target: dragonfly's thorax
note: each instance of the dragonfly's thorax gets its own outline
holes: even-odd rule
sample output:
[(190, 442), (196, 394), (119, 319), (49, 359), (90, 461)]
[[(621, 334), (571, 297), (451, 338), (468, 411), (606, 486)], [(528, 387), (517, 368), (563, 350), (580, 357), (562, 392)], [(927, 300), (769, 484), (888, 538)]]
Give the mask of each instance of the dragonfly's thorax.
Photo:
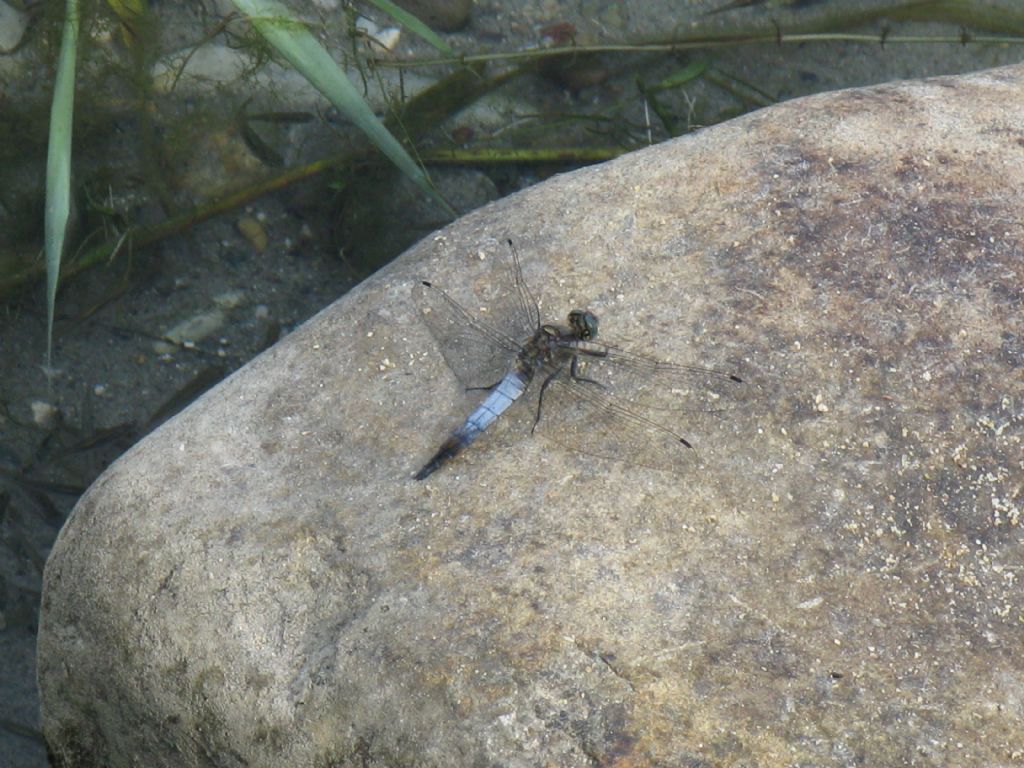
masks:
[(566, 340), (570, 340), (574, 337), (565, 329), (555, 325), (544, 325), (539, 327), (532, 337), (523, 344), (517, 359), (519, 371), (531, 377), (538, 368), (551, 361), (558, 355)]
[(536, 332), (523, 344), (517, 359), (517, 370), (528, 382), (537, 370), (543, 367), (558, 368), (565, 364), (576, 354), (596, 354), (603, 350), (591, 350), (592, 340), (597, 332), (597, 318), (592, 313), (574, 309), (568, 316), (568, 325), (544, 324), (537, 328)]

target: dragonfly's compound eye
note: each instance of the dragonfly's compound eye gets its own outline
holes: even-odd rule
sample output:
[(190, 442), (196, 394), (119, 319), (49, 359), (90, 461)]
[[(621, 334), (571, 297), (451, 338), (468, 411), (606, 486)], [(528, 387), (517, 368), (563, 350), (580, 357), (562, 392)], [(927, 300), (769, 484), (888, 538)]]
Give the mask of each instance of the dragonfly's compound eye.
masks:
[(570, 326), (579, 339), (588, 340), (597, 336), (598, 330), (598, 318), (594, 314), (587, 311), (579, 310), (573, 310), (569, 313), (568, 320)]

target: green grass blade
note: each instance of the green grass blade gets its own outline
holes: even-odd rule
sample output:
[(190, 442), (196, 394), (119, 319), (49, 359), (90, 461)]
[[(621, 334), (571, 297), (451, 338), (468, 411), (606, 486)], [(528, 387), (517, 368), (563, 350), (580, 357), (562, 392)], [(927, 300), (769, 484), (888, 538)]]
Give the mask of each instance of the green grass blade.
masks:
[(373, 5), (390, 16), (399, 24), (407, 29), (446, 56), (455, 57), (457, 53), (449, 45), (419, 19), (412, 14), (399, 7), (389, 0), (367, 0)]
[(47, 368), (51, 362), (54, 309), (62, 256), (70, 216), (71, 194), (71, 148), (75, 74), (79, 20), (78, 0), (67, 0), (61, 45), (57, 67), (51, 110), (47, 157), (44, 244), (47, 274)]
[(433, 198), (453, 217), (455, 213), (434, 190), (424, 172), (376, 116), (346, 75), (304, 25), (290, 17), (286, 8), (274, 0), (233, 0), (234, 5), (247, 16), (256, 29), (297, 71), (330, 100), (339, 111), (359, 128), (400, 170)]
[(649, 90), (659, 91), (675, 88), (688, 83), (698, 78), (704, 73), (708, 66), (707, 61), (696, 61), (691, 63), (682, 69), (672, 74), (653, 86), (649, 86)]

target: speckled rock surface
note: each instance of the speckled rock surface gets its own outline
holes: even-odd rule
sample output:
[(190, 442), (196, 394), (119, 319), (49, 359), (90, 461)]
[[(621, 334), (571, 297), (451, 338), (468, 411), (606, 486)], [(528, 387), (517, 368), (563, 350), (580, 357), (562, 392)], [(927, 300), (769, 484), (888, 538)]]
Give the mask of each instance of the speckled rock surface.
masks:
[[(854, 90), (790, 102), (705, 132), (556, 179), (474, 213), (413, 249), (138, 445), (107, 472), (77, 507), (47, 563), (38, 663), (46, 737), (69, 766), (685, 766), (1012, 765), (1024, 760), (1024, 549), (1020, 521), (1024, 490), (1024, 67), (969, 76)], [(411, 287), (426, 276), (482, 307), (496, 288), (495, 259), (506, 236), (515, 237), (548, 316), (585, 303), (599, 313), (608, 335), (643, 338), (646, 350), (681, 362), (739, 366), (760, 391), (757, 400), (692, 426), (705, 465), (677, 475), (582, 456), (501, 427), (423, 484), (409, 478), (470, 406), (411, 305)]]

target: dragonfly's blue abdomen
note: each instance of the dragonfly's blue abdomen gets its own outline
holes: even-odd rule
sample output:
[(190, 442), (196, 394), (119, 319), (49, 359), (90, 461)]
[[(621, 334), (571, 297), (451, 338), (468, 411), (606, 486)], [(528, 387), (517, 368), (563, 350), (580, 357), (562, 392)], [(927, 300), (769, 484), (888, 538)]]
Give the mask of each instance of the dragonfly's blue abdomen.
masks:
[(466, 421), (455, 433), (465, 439), (467, 444), (473, 440), (486, 429), (506, 410), (520, 397), (527, 387), (528, 383), (518, 371), (513, 370), (508, 373), (494, 388), (486, 398), (466, 420)]
[(418, 480), (423, 480), (464, 448), (470, 444), (522, 395), (529, 383), (528, 377), (516, 369), (508, 372), (466, 420), (445, 442), (437, 452), (419, 471), (414, 477)]

